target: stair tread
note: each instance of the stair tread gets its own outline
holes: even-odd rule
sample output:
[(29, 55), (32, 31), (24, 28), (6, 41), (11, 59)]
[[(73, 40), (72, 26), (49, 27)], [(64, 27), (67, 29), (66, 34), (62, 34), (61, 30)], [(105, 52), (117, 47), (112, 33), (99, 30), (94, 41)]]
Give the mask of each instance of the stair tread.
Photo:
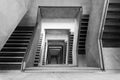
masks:
[(0, 54), (4, 53), (2, 54), (7, 53), (16, 53), (14, 54), (19, 53), (24, 53), (25, 54), (27, 52), (19, 52), (21, 51), (17, 52), (7, 52), (3, 51), (5, 52), (1, 51)]
[(108, 8), (108, 11), (120, 11), (120, 8)]
[(23, 64), (20, 62), (0, 62), (0, 64)]
[(0, 56), (0, 58), (24, 58), (22, 57), (11, 57), (5, 56), (6, 57), (1, 56), (3, 57)]
[(3, 47), (3, 49), (27, 49), (27, 47)]
[(33, 31), (15, 31), (12, 33), (33, 33)]
[(28, 45), (28, 43), (19, 43), (15, 42), (17, 43), (6, 43), (6, 45)]
[(114, 26), (119, 25), (120, 27), (120, 23), (116, 23), (110, 22), (109, 23), (105, 23), (106, 26), (110, 26), (108, 25)]
[(110, 3), (120, 3), (120, 0), (109, 0)]
[(7, 41), (29, 41), (31, 40), (22, 39), (24, 40), (14, 39), (10, 39)]
[(106, 19), (107, 18), (115, 18), (119, 19), (120, 17), (120, 15), (107, 15)]
[(27, 34), (23, 33), (14, 33), (11, 35), (32, 35), (32, 33), (25, 33)]

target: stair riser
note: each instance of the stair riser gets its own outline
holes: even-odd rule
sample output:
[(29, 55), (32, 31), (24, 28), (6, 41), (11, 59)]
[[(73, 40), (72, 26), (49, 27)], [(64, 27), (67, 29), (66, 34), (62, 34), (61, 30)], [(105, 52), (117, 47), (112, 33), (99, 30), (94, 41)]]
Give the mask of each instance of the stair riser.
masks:
[(20, 70), (21, 68), (21, 64), (16, 64), (18, 65), (12, 64), (0, 64), (0, 70)]
[(23, 57), (24, 55), (24, 53), (2, 53), (4, 54), (0, 54), (1, 57), (6, 57), (4, 56), (9, 57)]
[(22, 62), (22, 58), (0, 58), (0, 62)]

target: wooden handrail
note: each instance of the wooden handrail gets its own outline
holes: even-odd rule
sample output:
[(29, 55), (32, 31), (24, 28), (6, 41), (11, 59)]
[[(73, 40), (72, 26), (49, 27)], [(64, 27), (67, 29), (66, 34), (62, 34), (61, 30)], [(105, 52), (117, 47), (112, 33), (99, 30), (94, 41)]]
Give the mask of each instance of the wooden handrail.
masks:
[(102, 44), (102, 39), (104, 28), (105, 23), (106, 19), (107, 13), (109, 2), (109, 0), (105, 0), (104, 6), (103, 10), (102, 15), (100, 26), (98, 38), (98, 42), (99, 52), (100, 58), (101, 70), (103, 70), (104, 72), (105, 68), (104, 61), (102, 49), (103, 45)]

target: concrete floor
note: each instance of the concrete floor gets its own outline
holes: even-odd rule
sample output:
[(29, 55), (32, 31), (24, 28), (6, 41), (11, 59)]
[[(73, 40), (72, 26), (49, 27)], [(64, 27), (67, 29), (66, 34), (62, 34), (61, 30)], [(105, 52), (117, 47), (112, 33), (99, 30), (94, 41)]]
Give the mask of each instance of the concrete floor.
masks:
[(88, 73), (81, 72), (79, 73), (28, 73), (16, 71), (0, 71), (0, 80), (119, 80), (120, 78), (120, 71), (116, 73), (112, 72), (102, 72)]
[[(21, 72), (17, 70), (12, 71), (12, 70), (10, 71), (0, 71), (0, 80), (120, 80), (120, 70), (113, 71), (111, 70), (112, 71), (108, 70), (104, 71), (104, 72), (100, 70), (90, 72), (87, 70), (82, 70), (78, 72)], [(78, 57), (82, 57), (80, 58), (79, 59), (79, 66), (82, 67), (86, 67), (86, 65), (85, 56), (82, 56), (82, 55)]]

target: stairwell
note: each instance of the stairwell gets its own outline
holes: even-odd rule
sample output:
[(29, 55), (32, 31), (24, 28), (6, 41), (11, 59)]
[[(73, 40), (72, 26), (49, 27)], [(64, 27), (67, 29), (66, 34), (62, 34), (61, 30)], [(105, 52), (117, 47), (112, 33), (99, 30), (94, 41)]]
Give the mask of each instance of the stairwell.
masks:
[(18, 26), (12, 34), (4, 46), (0, 52), (0, 70), (13, 70), (20, 69), (22, 64), (22, 61), (24, 57), (27, 52), (28, 47), (30, 42), (31, 41), (34, 30), (34, 26)]
[(81, 25), (79, 33), (79, 38), (78, 45), (79, 43), (78, 48), (78, 54), (85, 54), (86, 53), (85, 50), (86, 39), (88, 26), (89, 19), (89, 15), (87, 14), (83, 14), (82, 17), (81, 21)]

